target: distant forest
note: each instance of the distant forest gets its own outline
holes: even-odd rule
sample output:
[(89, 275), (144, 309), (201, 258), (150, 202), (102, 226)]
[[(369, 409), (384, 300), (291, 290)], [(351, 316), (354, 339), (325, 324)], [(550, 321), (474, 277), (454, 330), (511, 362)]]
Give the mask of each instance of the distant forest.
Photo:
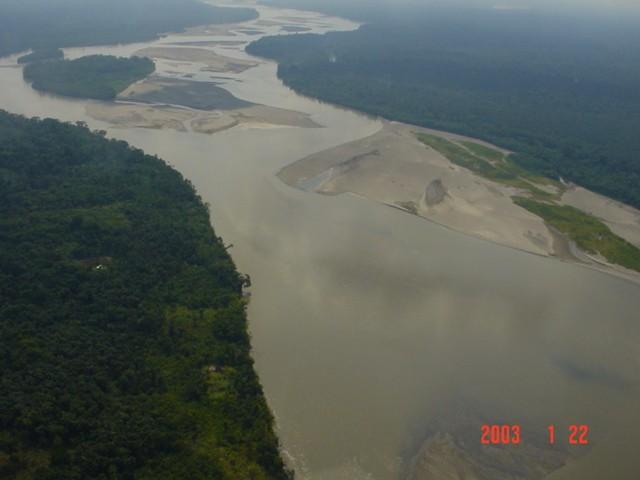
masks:
[(640, 19), (609, 15), (596, 18), (580, 13), (570, 17), (563, 14), (492, 9), (462, 10), (423, 7), (388, 10), (385, 17), (382, 7), (356, 10), (334, 1), (325, 3), (296, 0), (279, 0), (271, 3), (315, 7), (331, 13), (343, 13), (369, 21), (357, 31), (319, 35), (304, 34), (264, 38), (246, 48), (249, 53), (277, 60), (279, 77), (288, 85), (303, 94), (391, 119), (478, 137), (514, 151), (513, 159), (526, 168), (547, 176), (564, 178), (640, 208), (640, 48)]
[(238, 274), (222, 242), (212, 231), (208, 212), (190, 184), (158, 158), (149, 156), (121, 141), (108, 140), (86, 128), (50, 120), (27, 119), (0, 111), (0, 394), (0, 479), (47, 480), (153, 480), (288, 479), (279, 452), (271, 415), (253, 367), (242, 290), (248, 279)]
[(249, 8), (224, 8), (212, 6), (196, 0), (1, 0), (0, 5), (0, 56), (31, 49), (45, 49), (50, 48), (125, 43), (150, 40), (165, 32), (178, 31), (197, 25), (245, 21), (257, 18), (257, 12)]
[(111, 100), (130, 85), (154, 72), (155, 66), (153, 61), (145, 57), (118, 58), (113, 56), (99, 55), (93, 55), (71, 60), (56, 60), (31, 63), (24, 68), (23, 73), (25, 80), (31, 82), (33, 87), (37, 90), (73, 97), (103, 100)]
[(46, 49), (34, 50), (33, 52), (18, 58), (18, 64), (26, 64), (30, 63), (43, 61), (48, 60), (58, 60), (64, 58), (64, 53), (61, 49), (55, 48), (50, 48)]

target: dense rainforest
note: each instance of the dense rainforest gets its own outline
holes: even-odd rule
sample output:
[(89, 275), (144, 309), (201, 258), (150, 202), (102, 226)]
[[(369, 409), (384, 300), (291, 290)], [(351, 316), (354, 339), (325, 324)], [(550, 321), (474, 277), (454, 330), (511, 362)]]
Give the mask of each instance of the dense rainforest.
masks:
[(278, 75), (287, 85), (304, 94), (394, 120), (478, 137), (514, 151), (513, 160), (536, 173), (556, 178), (561, 177), (640, 208), (640, 106), (640, 32), (640, 18), (603, 13), (596, 18), (583, 12), (572, 16), (562, 13), (551, 14), (540, 11), (487, 9), (460, 9), (417, 7), (391, 8), (378, 1), (375, 8), (356, 11), (336, 2), (324, 3), (300, 0), (277, 0), (268, 3), (312, 7), (333, 13), (343, 12), (368, 22), (355, 32), (338, 32), (321, 35), (303, 34), (263, 38), (247, 48), (249, 53), (279, 61)]
[(72, 60), (59, 60), (31, 63), (24, 68), (23, 73), (25, 80), (32, 83), (33, 88), (42, 91), (73, 97), (103, 100), (111, 100), (130, 85), (154, 72), (155, 66), (153, 61), (145, 57), (136, 57), (126, 58), (103, 55), (91, 55)]
[(79, 125), (19, 117), (0, 111), (0, 378), (0, 478), (33, 480), (200, 479), (288, 479), (280, 458), (271, 415), (252, 364), (242, 288), (249, 280), (238, 274), (222, 242), (210, 227), (208, 210), (187, 180), (159, 159)]
[(198, 25), (246, 21), (257, 17), (257, 12), (249, 8), (225, 8), (209, 5), (197, 0), (107, 0), (1, 0), (0, 5), (0, 56), (31, 49), (46, 49), (50, 48), (125, 43), (152, 40), (162, 33), (181, 30)]

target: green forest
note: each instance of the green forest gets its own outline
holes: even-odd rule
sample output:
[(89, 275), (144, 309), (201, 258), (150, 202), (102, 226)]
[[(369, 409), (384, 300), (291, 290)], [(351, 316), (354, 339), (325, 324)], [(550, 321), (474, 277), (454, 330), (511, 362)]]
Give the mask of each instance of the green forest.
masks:
[[(603, 15), (599, 17), (490, 9), (386, 8), (386, 16), (381, 14), (382, 5), (370, 10), (361, 9), (358, 16), (369, 21), (356, 31), (331, 33), (324, 35), (302, 34), (262, 38), (247, 47), (249, 53), (279, 61), (278, 76), (289, 86), (303, 94), (386, 118), (480, 138), (515, 152), (511, 159), (536, 174), (568, 180), (635, 206), (640, 207), (640, 77), (640, 20)], [(287, 0), (286, 5), (321, 5), (317, 2)], [(330, 2), (317, 8), (335, 12), (339, 7)]]
[(24, 68), (23, 73), (25, 80), (32, 83), (34, 89), (50, 93), (72, 97), (105, 100), (111, 100), (130, 85), (154, 72), (155, 66), (153, 61), (145, 57), (136, 57), (126, 58), (102, 55), (91, 55), (72, 60), (60, 60), (31, 63)]
[(0, 111), (0, 378), (0, 479), (38, 480), (288, 479), (280, 457), (272, 418), (253, 367), (242, 291), (249, 279), (238, 273), (222, 242), (211, 228), (208, 210), (188, 181), (158, 158), (147, 155), (123, 142), (104, 138), (104, 132), (92, 132), (82, 124), (66, 124), (50, 119), (28, 119)]
[(0, 5), (0, 56), (32, 49), (96, 45), (137, 42), (155, 39), (162, 33), (180, 31), (192, 26), (247, 21), (257, 17), (257, 12), (250, 8), (225, 8), (213, 6), (197, 0), (55, 0), (1, 0)]

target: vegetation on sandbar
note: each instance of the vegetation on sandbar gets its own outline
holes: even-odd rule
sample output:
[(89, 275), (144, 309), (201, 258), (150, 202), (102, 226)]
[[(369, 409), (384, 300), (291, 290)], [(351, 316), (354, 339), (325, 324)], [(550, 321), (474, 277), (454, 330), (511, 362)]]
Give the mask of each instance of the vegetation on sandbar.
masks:
[[(468, 169), (485, 178), (499, 183), (518, 188), (529, 197), (519, 196), (512, 197), (514, 203), (540, 217), (548, 224), (567, 236), (580, 248), (589, 254), (599, 254), (610, 262), (640, 272), (640, 249), (615, 234), (599, 219), (574, 207), (555, 203), (560, 199), (565, 188), (561, 183), (551, 179), (532, 174), (521, 167), (509, 161), (508, 157), (497, 150), (475, 142), (467, 141), (454, 142), (439, 136), (419, 133), (416, 136), (424, 143), (439, 152), (453, 163)], [(550, 186), (556, 189), (557, 193), (553, 194), (535, 186), (535, 184)]]
[[(562, 184), (551, 179), (531, 175), (522, 168), (510, 161), (502, 152), (478, 143), (466, 141), (458, 144), (439, 136), (422, 133), (417, 133), (417, 138), (423, 143), (439, 152), (454, 164), (466, 168), (483, 177), (496, 182), (523, 190), (538, 199), (553, 199), (563, 192)], [(553, 185), (558, 193), (554, 194), (537, 187), (534, 183), (542, 185)]]
[(34, 89), (65, 96), (103, 100), (112, 100), (122, 91), (132, 84), (144, 78), (154, 72), (155, 66), (153, 61), (144, 57), (137, 57), (125, 58), (102, 55), (93, 55), (71, 60), (61, 60), (33, 63), (26, 66), (23, 72), (25, 80), (31, 82)]
[(600, 254), (610, 262), (640, 272), (640, 249), (615, 234), (601, 221), (595, 217), (571, 206), (545, 203), (522, 197), (514, 197), (513, 199), (516, 204), (539, 216), (548, 224), (566, 235), (576, 243), (578, 247), (590, 254)]

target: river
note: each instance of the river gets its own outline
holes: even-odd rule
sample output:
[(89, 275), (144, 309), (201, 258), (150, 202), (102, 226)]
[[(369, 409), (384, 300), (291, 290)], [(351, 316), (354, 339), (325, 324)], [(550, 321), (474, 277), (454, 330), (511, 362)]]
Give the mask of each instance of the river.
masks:
[[(307, 113), (324, 128), (272, 128), (238, 127), (211, 135), (177, 131), (119, 127), (91, 119), (84, 110), (88, 102), (38, 94), (25, 83), (13, 56), (0, 60), (0, 108), (25, 115), (81, 121), (164, 159), (192, 181), (202, 198), (211, 205), (212, 220), (218, 234), (234, 247), (230, 250), (240, 270), (251, 275), (253, 283), (249, 317), (256, 367), (273, 410), (285, 455), (302, 479), (394, 479), (408, 476), (413, 458), (433, 432), (446, 432), (456, 439), (459, 451), (484, 460), (478, 449), (481, 422), (522, 424), (524, 441), (542, 449), (522, 461), (542, 465), (556, 454), (541, 447), (550, 423), (565, 433), (568, 424), (589, 424), (591, 445), (566, 447), (558, 455), (565, 467), (548, 469), (554, 479), (640, 479), (640, 461), (636, 453), (640, 440), (640, 286), (576, 265), (528, 254), (456, 233), (419, 218), (351, 195), (323, 196), (292, 189), (275, 178), (278, 170), (304, 156), (372, 134), (381, 127), (378, 120), (296, 95), (276, 78), (276, 65), (268, 61), (240, 73), (225, 73), (221, 85), (241, 99)], [(263, 22), (257, 32), (193, 36), (171, 35), (153, 42), (132, 45), (66, 49), (67, 58), (96, 53), (127, 55), (150, 45), (207, 40), (249, 41), (278, 32), (278, 26), (264, 24), (264, 20), (281, 20), (319, 32), (357, 28), (349, 21), (308, 13), (258, 7)], [(193, 81), (203, 80), (192, 64), (158, 62), (160, 75), (194, 74)], [(241, 44), (210, 47), (228, 56), (248, 59)], [(503, 449), (500, 462), (508, 465), (513, 446)]]

